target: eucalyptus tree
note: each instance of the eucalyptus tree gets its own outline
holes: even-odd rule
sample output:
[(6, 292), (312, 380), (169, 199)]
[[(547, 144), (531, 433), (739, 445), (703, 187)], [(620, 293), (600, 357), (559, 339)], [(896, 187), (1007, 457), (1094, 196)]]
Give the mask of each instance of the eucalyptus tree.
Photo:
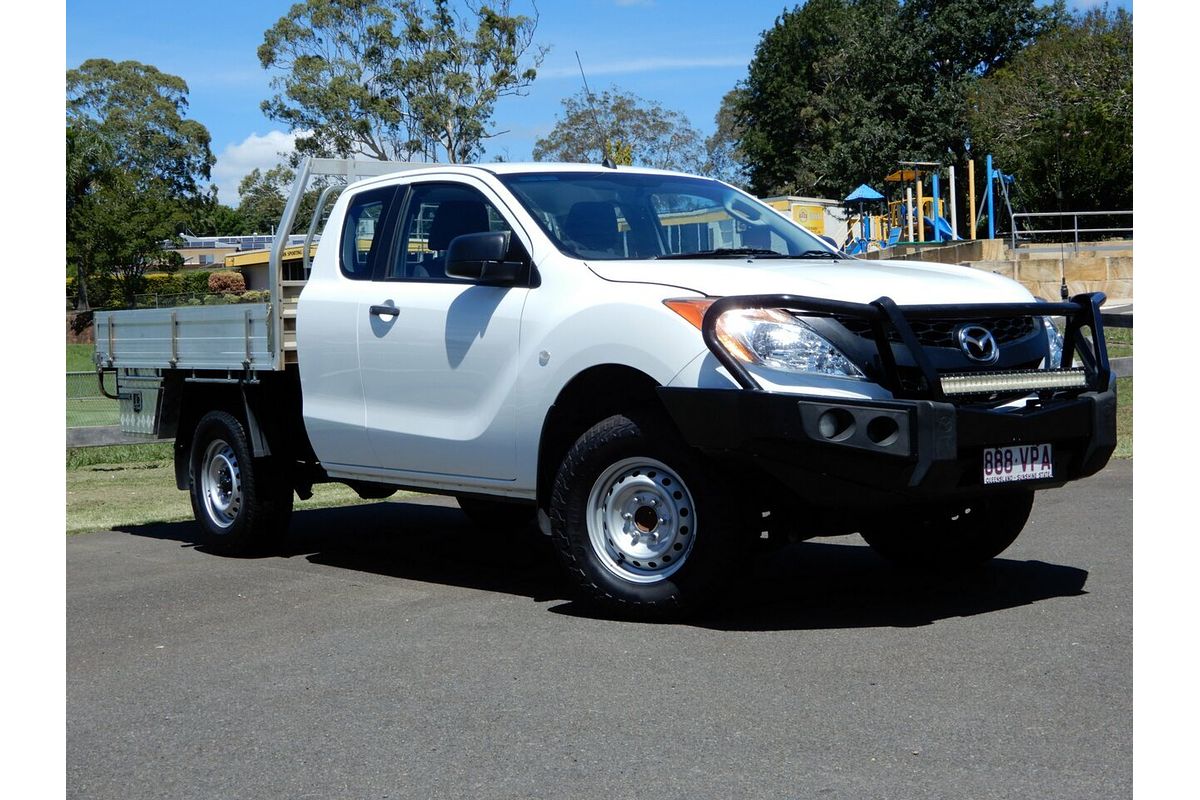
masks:
[(526, 94), (547, 51), (533, 42), (538, 22), (536, 5), (530, 14), (512, 13), (510, 0), (482, 4), (444, 0), (307, 0), (296, 4), (266, 32), (257, 53), (262, 67), (273, 72), (271, 84), (276, 93), (261, 104), (265, 114), (297, 131), (297, 154), (360, 156), (379, 159), (467, 161), (481, 153), (484, 140), (497, 134), (490, 126), (496, 102), (503, 97)]
[(583, 90), (562, 100), (562, 113), (549, 133), (535, 142), (532, 154), (535, 160), (573, 161), (599, 163), (607, 157), (618, 163), (695, 172), (703, 171), (706, 155), (702, 138), (683, 113), (666, 108), (658, 101), (650, 101), (614, 86), (594, 96)]

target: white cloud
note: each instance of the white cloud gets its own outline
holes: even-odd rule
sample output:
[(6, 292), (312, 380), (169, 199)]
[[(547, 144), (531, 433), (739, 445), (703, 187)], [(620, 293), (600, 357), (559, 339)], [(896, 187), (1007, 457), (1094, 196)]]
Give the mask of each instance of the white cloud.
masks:
[(293, 150), (297, 134), (278, 131), (271, 131), (262, 136), (254, 132), (239, 143), (227, 145), (216, 158), (216, 162), (211, 172), (212, 183), (218, 187), (218, 198), (223, 204), (236, 206), (239, 200), (237, 192), (238, 186), (243, 177), (255, 168), (265, 171), (283, 162)]

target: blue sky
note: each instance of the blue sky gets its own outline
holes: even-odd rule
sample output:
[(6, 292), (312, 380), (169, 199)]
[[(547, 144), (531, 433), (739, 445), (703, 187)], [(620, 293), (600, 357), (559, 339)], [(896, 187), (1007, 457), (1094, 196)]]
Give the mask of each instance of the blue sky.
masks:
[[(766, 0), (541, 0), (537, 40), (552, 47), (528, 96), (501, 100), (493, 118), (493, 129), (509, 132), (488, 141), (485, 161), (499, 154), (510, 160), (529, 160), (534, 141), (552, 128), (562, 100), (582, 87), (574, 52), (579, 51), (593, 92), (614, 85), (684, 113), (696, 128), (708, 135), (722, 96), (743, 77), (760, 36), (791, 3)], [(260, 67), (255, 53), (264, 33), (291, 5), (287, 0), (209, 0), (203, 3), (93, 0), (68, 0), (66, 7), (66, 67), (73, 67), (89, 58), (134, 59), (185, 78), (189, 86), (190, 116), (206, 125), (212, 135), (212, 148), (218, 159), (213, 175), (222, 202), (234, 203), (237, 181), (253, 167), (268, 167), (278, 161), (276, 154), (291, 143), (285, 127), (264, 117), (258, 104), (270, 95), (269, 74)], [(529, 0), (514, 0), (514, 9), (527, 13), (532, 9)], [(1087, 0), (1077, 0), (1072, 6), (1095, 5)]]

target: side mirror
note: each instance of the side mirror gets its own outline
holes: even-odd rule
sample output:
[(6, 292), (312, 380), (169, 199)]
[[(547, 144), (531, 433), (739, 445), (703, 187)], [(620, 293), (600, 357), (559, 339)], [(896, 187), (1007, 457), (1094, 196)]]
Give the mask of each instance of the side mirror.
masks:
[(515, 285), (527, 279), (529, 263), (522, 261), (506, 261), (510, 248), (510, 232), (481, 232), (461, 235), (451, 240), (448, 246), (445, 259), (446, 276), (495, 285)]
[(836, 240), (831, 237), (827, 235), (821, 235), (818, 237), (827, 243), (836, 250), (840, 250), (840, 247)]

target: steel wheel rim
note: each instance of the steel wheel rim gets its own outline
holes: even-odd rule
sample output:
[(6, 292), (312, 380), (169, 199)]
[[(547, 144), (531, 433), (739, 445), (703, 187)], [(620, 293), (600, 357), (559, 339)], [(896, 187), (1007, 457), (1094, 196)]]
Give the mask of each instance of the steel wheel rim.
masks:
[(587, 503), (587, 522), (590, 545), (601, 564), (616, 577), (633, 583), (650, 584), (664, 581), (684, 565), (692, 549), (697, 527), (694, 501), (686, 485), (676, 472), (659, 461), (644, 457), (622, 459), (604, 470), (594, 483)]
[(216, 438), (207, 446), (202, 464), (201, 487), (205, 511), (210, 521), (220, 529), (228, 529), (236, 520), (242, 507), (243, 497), (238, 460), (232, 447), (225, 441)]

